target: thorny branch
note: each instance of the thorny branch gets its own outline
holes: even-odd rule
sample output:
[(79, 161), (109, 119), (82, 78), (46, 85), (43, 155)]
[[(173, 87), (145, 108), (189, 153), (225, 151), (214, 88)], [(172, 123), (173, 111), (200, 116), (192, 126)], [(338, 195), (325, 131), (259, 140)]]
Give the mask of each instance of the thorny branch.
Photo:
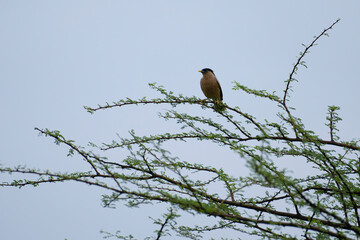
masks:
[(328, 28), (324, 29), (322, 33), (321, 33), (317, 36), (314, 39), (305, 49), (297, 60), (296, 64), (294, 65), (289, 77), (288, 81), (287, 79), (287, 84), (284, 92), (283, 103), (285, 107), (286, 105), (287, 95), (290, 88), (290, 83), (294, 80), (293, 75), (296, 73), (299, 66), (302, 62), (303, 57), (308, 53), (309, 49), (313, 47), (317, 41), (331, 29), (332, 29), (334, 25), (338, 23), (340, 20), (341, 19), (337, 19), (334, 23), (331, 24)]

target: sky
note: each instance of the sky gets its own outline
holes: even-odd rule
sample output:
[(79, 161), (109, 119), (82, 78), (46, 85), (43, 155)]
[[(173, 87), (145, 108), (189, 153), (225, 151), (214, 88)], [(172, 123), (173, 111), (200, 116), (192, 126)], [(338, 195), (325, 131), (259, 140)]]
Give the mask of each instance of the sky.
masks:
[[(158, 118), (156, 113), (170, 108), (170, 106), (141, 106), (103, 111), (91, 115), (83, 109), (84, 105), (93, 106), (126, 98), (159, 97), (147, 84), (153, 81), (180, 95), (203, 97), (199, 83), (201, 75), (197, 70), (207, 67), (212, 68), (221, 83), (225, 102), (260, 118), (274, 118), (277, 110), (261, 100), (232, 89), (234, 80), (251, 88), (281, 92), (298, 55), (303, 49), (302, 44), (308, 44), (317, 35), (337, 19), (342, 19), (329, 33), (330, 37), (323, 37), (305, 58), (308, 68), (300, 68), (291, 98), (291, 106), (295, 107), (297, 116), (303, 118), (305, 125), (325, 137), (329, 134), (324, 124), (328, 105), (340, 106), (340, 115), (343, 120), (339, 127), (343, 140), (358, 138), (360, 132), (358, 121), (360, 114), (358, 110), (360, 82), (358, 73), (360, 52), (360, 1), (309, 1), (214, 1), (210, 0), (186, 1), (65, 0), (61, 1), (20, 0), (16, 1), (0, 0), (0, 105), (1, 109), (0, 128), (0, 165), (5, 166), (25, 165), (34, 168), (64, 171), (75, 171), (85, 166), (78, 157), (66, 158), (67, 148), (55, 145), (51, 139), (39, 136), (34, 127), (60, 130), (64, 136), (85, 146), (88, 141), (99, 143), (114, 140), (117, 134), (129, 138), (128, 130), (133, 129), (139, 134), (151, 134), (174, 129), (176, 125)], [(2, 239), (12, 240), (19, 239), (70, 239), (102, 239), (101, 230), (112, 232), (120, 229), (124, 234), (134, 233), (140, 239), (152, 234), (153, 228), (148, 216), (160, 217), (161, 213), (148, 207), (140, 209), (129, 209), (119, 204), (116, 209), (106, 209), (101, 206), (101, 196), (104, 190), (74, 183), (43, 185), (37, 188), (27, 187), (20, 189), (0, 188), (0, 230)], [(203, 161), (218, 167), (232, 168), (233, 164), (240, 161), (235, 154), (225, 149), (207, 144), (196, 146), (173, 145), (171, 151), (185, 159)], [(188, 106), (182, 109), (194, 114), (200, 110), (194, 106)], [(0, 175), (0, 182), (7, 180), (8, 176)]]

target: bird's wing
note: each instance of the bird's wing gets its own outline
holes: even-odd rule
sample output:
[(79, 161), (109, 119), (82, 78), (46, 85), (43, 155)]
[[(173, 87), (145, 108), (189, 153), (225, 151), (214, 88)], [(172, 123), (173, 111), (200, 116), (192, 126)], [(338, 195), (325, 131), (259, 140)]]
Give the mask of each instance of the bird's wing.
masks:
[(223, 98), (223, 95), (221, 87), (219, 81), (216, 79), (217, 84), (220, 90), (220, 99), (222, 102)]

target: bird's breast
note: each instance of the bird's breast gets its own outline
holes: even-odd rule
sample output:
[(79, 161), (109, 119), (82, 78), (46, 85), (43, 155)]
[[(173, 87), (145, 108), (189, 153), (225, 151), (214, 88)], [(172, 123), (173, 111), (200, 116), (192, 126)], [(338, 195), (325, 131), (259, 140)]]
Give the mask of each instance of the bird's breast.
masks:
[(204, 94), (207, 98), (210, 98), (215, 100), (220, 98), (220, 91), (219, 85), (217, 82), (216, 78), (209, 78), (203, 77), (200, 82), (201, 88)]

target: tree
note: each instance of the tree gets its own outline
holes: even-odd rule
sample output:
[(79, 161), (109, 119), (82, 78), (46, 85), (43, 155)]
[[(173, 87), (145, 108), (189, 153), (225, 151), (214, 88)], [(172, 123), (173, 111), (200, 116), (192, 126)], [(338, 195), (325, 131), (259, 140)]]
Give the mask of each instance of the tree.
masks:
[[(154, 219), (154, 223), (159, 226), (153, 238), (160, 239), (165, 236), (175, 234), (192, 239), (200, 239), (203, 233), (220, 229), (232, 230), (250, 235), (254, 238), (277, 239), (351, 239), (360, 238), (360, 151), (359, 140), (343, 141), (338, 135), (337, 123), (341, 120), (338, 114), (339, 106), (329, 106), (326, 125), (329, 130), (329, 136), (321, 137), (306, 128), (301, 119), (294, 115), (294, 108), (289, 106), (289, 98), (298, 68), (305, 65), (303, 58), (322, 36), (326, 36), (328, 31), (340, 20), (337, 20), (317, 36), (302, 52), (294, 65), (281, 95), (263, 90), (254, 90), (235, 82), (233, 90), (239, 90), (274, 103), (278, 109), (277, 121), (260, 120), (236, 107), (224, 104), (225, 110), (218, 112), (211, 101), (202, 101), (198, 98), (177, 95), (154, 83), (149, 86), (162, 94), (163, 98), (134, 100), (129, 98), (96, 107), (84, 107), (89, 113), (132, 105), (169, 104), (172, 108), (159, 116), (166, 120), (176, 120), (180, 127), (178, 132), (144, 136), (137, 136), (133, 130), (130, 131), (131, 138), (122, 138), (118, 141), (100, 145), (89, 143), (89, 150), (62, 136), (59, 131), (35, 128), (41, 134), (54, 139), (56, 144), (62, 144), (69, 148), (68, 156), (78, 155), (89, 164), (90, 170), (70, 173), (60, 173), (23, 167), (0, 168), (1, 173), (10, 173), (25, 174), (28, 179), (1, 183), (1, 186), (23, 187), (29, 185), (37, 186), (42, 183), (76, 181), (109, 190), (109, 194), (102, 197), (103, 204), (108, 207), (114, 206), (118, 202), (125, 202), (130, 208), (149, 203), (162, 203), (169, 205), (168, 212), (163, 215), (163, 219)], [(207, 140), (237, 153), (246, 162), (251, 174), (247, 176), (233, 176), (221, 169), (197, 163), (192, 163), (175, 158), (163, 147), (164, 143), (173, 140), (191, 141)], [(292, 157), (306, 161), (307, 165), (315, 169), (306, 176), (298, 177), (278, 165), (279, 159)], [(179, 225), (178, 220), (184, 212), (216, 218), (217, 222), (211, 226), (201, 225), (191, 226)], [(216, 120), (199, 115), (193, 115), (177, 112), (176, 107), (183, 104), (199, 106), (204, 112), (213, 111), (217, 114)], [(128, 152), (128, 156), (121, 160), (111, 160), (98, 153), (116, 149)], [(132, 235), (125, 237), (118, 234), (108, 234), (107, 238), (112, 236), (121, 239), (134, 239)], [(250, 195), (255, 190), (258, 196)], [(291, 227), (297, 231), (288, 231)]]

